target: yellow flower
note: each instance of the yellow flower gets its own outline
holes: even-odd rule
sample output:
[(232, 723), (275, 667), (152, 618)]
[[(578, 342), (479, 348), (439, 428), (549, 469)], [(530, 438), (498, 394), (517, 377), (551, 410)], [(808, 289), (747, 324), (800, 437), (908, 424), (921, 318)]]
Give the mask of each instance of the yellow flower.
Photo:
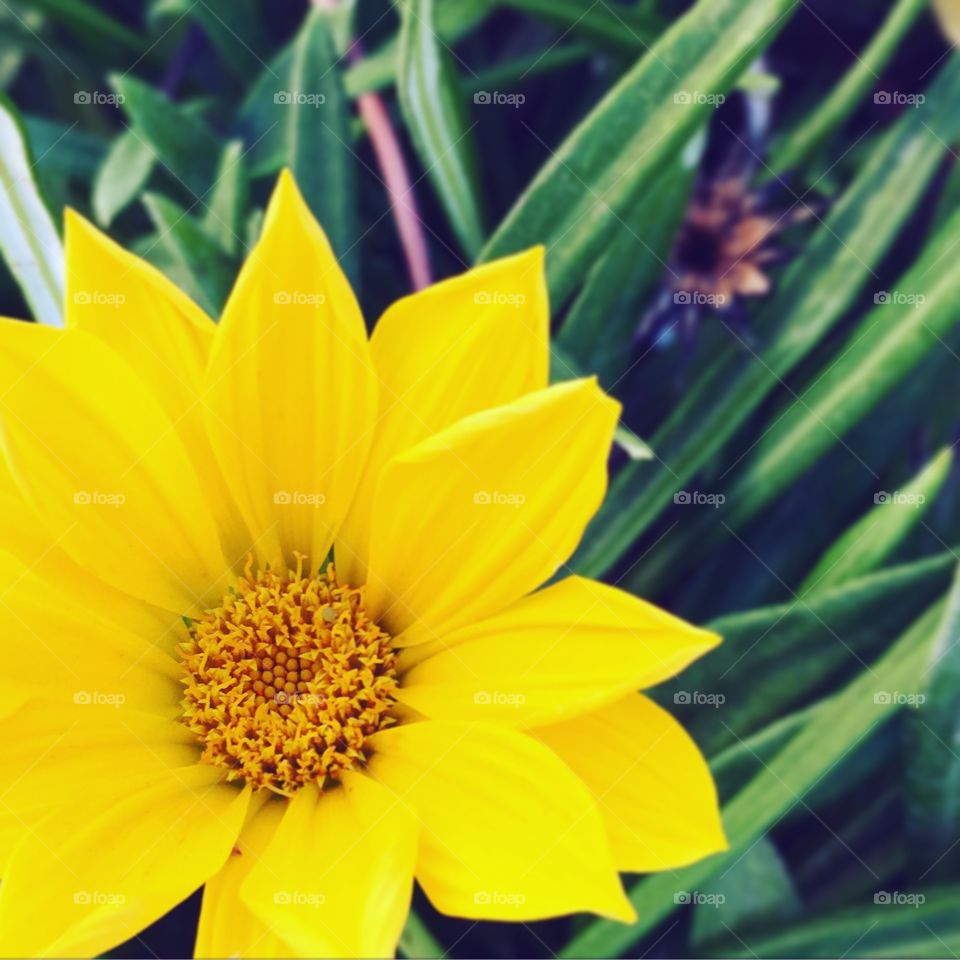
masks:
[(539, 249), (483, 266), (393, 304), (368, 340), (360, 309), (320, 229), (286, 173), (270, 202), (261, 239), (246, 261), (218, 326), (159, 274), (71, 213), (67, 223), (67, 329), (0, 320), (0, 411), (8, 469), (0, 486), (3, 637), (7, 652), (0, 725), (0, 954), (93, 956), (131, 937), (203, 885), (198, 956), (392, 955), (416, 878), (439, 911), (474, 919), (529, 920), (584, 910), (630, 922), (634, 914), (616, 872), (676, 868), (725, 847), (714, 788), (701, 754), (676, 722), (636, 690), (671, 677), (718, 639), (612, 587), (568, 575), (538, 590), (567, 560), (605, 492), (607, 455), (619, 408), (591, 379), (548, 387), (548, 310)]

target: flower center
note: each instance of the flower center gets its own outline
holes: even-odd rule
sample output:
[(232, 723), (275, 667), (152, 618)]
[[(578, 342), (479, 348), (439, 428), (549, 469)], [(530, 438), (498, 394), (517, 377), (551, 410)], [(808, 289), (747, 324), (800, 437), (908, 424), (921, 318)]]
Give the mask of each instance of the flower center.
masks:
[(185, 669), (182, 719), (203, 745), (202, 761), (228, 768), (227, 780), (244, 780), (256, 789), (266, 788), (289, 796), (305, 784), (336, 780), (343, 771), (355, 768), (366, 762), (365, 742), (370, 735), (394, 721), (390, 713), (397, 685), (392, 639), (366, 616), (359, 589), (337, 583), (332, 565), (314, 577), (303, 576), (301, 560), (296, 571), (277, 573), (269, 570), (253, 575), (251, 561), (244, 575), (218, 606), (190, 623), (190, 639), (180, 646)]

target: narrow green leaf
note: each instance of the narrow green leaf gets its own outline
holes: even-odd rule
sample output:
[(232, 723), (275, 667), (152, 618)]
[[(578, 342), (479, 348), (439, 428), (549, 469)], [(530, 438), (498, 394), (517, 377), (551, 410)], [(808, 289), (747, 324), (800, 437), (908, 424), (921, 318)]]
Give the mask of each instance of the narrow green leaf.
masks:
[(0, 96), (0, 250), (9, 270), (18, 284), (37, 322), (57, 326), (63, 326), (64, 278), (64, 258), (60, 239), (51, 217), (38, 192), (29, 156), (25, 134), (13, 105), (6, 97)]
[(690, 937), (691, 944), (700, 954), (704, 949), (704, 944), (729, 937), (732, 931), (740, 931), (763, 922), (777, 919), (786, 920), (799, 914), (802, 906), (784, 862), (773, 843), (764, 837), (757, 841), (725, 872), (706, 883), (698, 893), (704, 896), (695, 908)]
[(941, 601), (924, 613), (883, 657), (814, 713), (807, 724), (724, 809), (724, 822), (731, 850), (683, 869), (659, 874), (639, 882), (629, 893), (640, 920), (633, 927), (607, 920), (593, 920), (561, 950), (560, 957), (616, 957), (625, 953), (676, 908), (676, 893), (701, 889), (701, 885), (736, 861), (751, 844), (773, 826), (853, 749), (903, 705), (887, 693), (917, 691), (945, 608)]
[(666, 271), (672, 245), (683, 218), (705, 138), (698, 135), (674, 161), (652, 189), (638, 201), (623, 222), (616, 225), (608, 249), (591, 269), (564, 322), (558, 338), (560, 345), (576, 358), (583, 369), (597, 374), (604, 385), (611, 388), (629, 367), (633, 356), (633, 339), (645, 305)]
[[(208, 235), (202, 226), (174, 202), (160, 195), (147, 192), (141, 199), (157, 230), (157, 234), (152, 246), (159, 249), (174, 272), (173, 278), (211, 317), (218, 317), (233, 280), (233, 268), (216, 241)], [(144, 253), (150, 260), (152, 251), (148, 248)]]
[(476, 75), (470, 78), (464, 78), (466, 88), (471, 92), (498, 90), (510, 90), (534, 77), (570, 66), (588, 59), (594, 53), (589, 46), (579, 43), (557, 45), (544, 51), (537, 51), (516, 56), (479, 71)]
[[(399, 56), (399, 37), (395, 35), (346, 69), (344, 81), (348, 94), (353, 97), (390, 86), (397, 79)], [(489, 0), (437, 0), (436, 19), (439, 37), (447, 46), (451, 46), (481, 23), (496, 6)]]
[(577, 0), (503, 0), (504, 5), (543, 19), (575, 33), (590, 41), (617, 52), (632, 54), (645, 51), (656, 39), (664, 26), (659, 19), (641, 14), (625, 5), (585, 4)]
[(63, 180), (76, 180), (85, 182), (93, 179), (107, 152), (107, 141), (98, 135), (81, 130), (73, 123), (68, 125), (48, 118), (24, 114), (21, 119), (26, 132), (26, 138), (36, 156), (42, 158), (37, 165), (46, 174), (55, 174)]
[(255, 4), (250, 0), (198, 0), (189, 7), (190, 13), (203, 27), (225, 67), (245, 84), (265, 66), (259, 51), (262, 43), (263, 31), (258, 21)]
[(922, 518), (944, 483), (953, 461), (952, 449), (946, 447), (892, 497), (888, 491), (878, 492), (879, 502), (863, 517), (841, 536), (824, 555), (798, 589), (798, 597), (809, 598), (877, 569)]
[(131, 76), (114, 74), (110, 78), (111, 85), (117, 95), (123, 97), (122, 108), (131, 121), (133, 131), (147, 147), (153, 150), (157, 159), (197, 198), (201, 198), (210, 187), (220, 149), (218, 141), (201, 119), (173, 102), (150, 85)]
[[(949, 552), (860, 577), (816, 596), (725, 616), (710, 622), (709, 628), (724, 637), (724, 642), (710, 656), (689, 666), (679, 677), (652, 690), (653, 696), (673, 712), (693, 733), (701, 747), (711, 755), (789, 711), (797, 709), (818, 693), (835, 686), (853, 670), (859, 669), (895, 638), (925, 607), (946, 590), (955, 559)], [(750, 697), (741, 696), (745, 686), (750, 688)]]
[(96, 5), (86, 0), (32, 0), (32, 7), (47, 13), (59, 23), (69, 28), (88, 40), (98, 43), (106, 41), (140, 57), (148, 45), (146, 39), (127, 27), (110, 15), (101, 11)]
[(424, 167), (443, 203), (452, 226), (464, 248), (471, 258), (475, 257), (483, 241), (483, 232), (477, 197), (470, 132), (465, 119), (464, 96), (446, 50), (438, 40), (434, 18), (434, 0), (403, 0), (398, 83), (401, 108)]
[(126, 130), (114, 139), (94, 181), (92, 199), (94, 217), (101, 226), (108, 227), (116, 216), (137, 198), (147, 182), (154, 168), (156, 156), (152, 147), (148, 144), (133, 130)]
[(411, 908), (398, 945), (399, 953), (408, 960), (438, 960), (446, 955), (446, 952), (432, 934), (419, 916)]
[(891, 958), (914, 957), (955, 959), (960, 951), (960, 915), (956, 909), (960, 898), (960, 886), (916, 890), (877, 890), (862, 902), (837, 912), (817, 917), (806, 917), (789, 925), (780, 925), (761, 934), (727, 941), (707, 956), (730, 958), (787, 957), (828, 958)]
[(874, 293), (878, 305), (860, 321), (834, 359), (790, 405), (759, 443), (730, 494), (731, 508), (724, 521), (735, 529), (757, 514), (885, 397), (933, 350), (942, 348), (947, 334), (960, 320), (955, 307), (960, 296), (960, 273), (955, 268), (954, 251), (960, 240), (960, 212), (943, 226), (909, 271), (895, 284), (895, 290)]
[(914, 875), (928, 881), (956, 876), (960, 858), (960, 850), (956, 844), (960, 822), (960, 760), (956, 747), (960, 739), (960, 567), (949, 596), (947, 613), (938, 635), (921, 691), (922, 701), (908, 716), (906, 758), (908, 859)]
[(308, 14), (293, 44), (289, 70), (283, 79), (284, 87), (276, 89), (273, 99), (283, 133), (285, 162), (293, 172), (308, 204), (328, 235), (335, 253), (350, 278), (356, 280), (357, 250), (355, 171), (356, 161), (353, 155), (347, 100), (335, 51), (328, 12), (314, 7)]
[(542, 242), (549, 246), (548, 277), (552, 298), (562, 303), (607, 244), (615, 224), (626, 216), (645, 190), (651, 190), (664, 169), (716, 107), (717, 95), (726, 95), (761, 48), (769, 44), (795, 5), (794, 0), (760, 0), (744, 5), (741, 0), (702, 0), (675, 23), (612, 90), (551, 156), (482, 251), (482, 259), (491, 259)]
[(227, 143), (222, 153), (214, 184), (203, 220), (205, 230), (219, 242), (223, 250), (230, 255), (236, 255), (243, 241), (243, 234), (249, 201), (249, 187), (244, 155), (243, 141), (235, 140)]
[[(758, 355), (745, 358), (734, 348), (714, 361), (650, 440), (664, 466), (651, 470), (646, 487), (633, 464), (620, 471), (574, 562), (580, 572), (599, 576), (618, 561), (636, 538), (727, 442), (770, 393), (842, 317), (887, 250), (931, 178), (949, 145), (960, 135), (960, 115), (954, 107), (960, 95), (960, 60), (956, 55), (947, 62), (927, 92), (923, 106), (906, 112), (885, 138), (785, 275), (778, 291), (766, 307), (757, 327), (774, 329), (773, 342)], [(664, 567), (678, 554), (658, 551)]]
[(922, 11), (928, 6), (927, 0), (899, 0), (893, 8), (867, 48), (855, 58), (853, 64), (841, 81), (832, 87), (828, 96), (809, 117), (791, 129), (782, 140), (774, 145), (769, 166), (771, 176), (795, 169), (819, 147), (862, 105), (864, 98), (873, 87), (900, 42)]

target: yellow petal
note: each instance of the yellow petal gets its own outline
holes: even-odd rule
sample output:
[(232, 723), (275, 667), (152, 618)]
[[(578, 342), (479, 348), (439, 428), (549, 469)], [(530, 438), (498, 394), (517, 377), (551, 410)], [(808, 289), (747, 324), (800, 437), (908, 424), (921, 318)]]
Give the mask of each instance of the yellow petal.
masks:
[(251, 870), (259, 861), (276, 831), (287, 808), (287, 802), (267, 796), (262, 792), (253, 796), (247, 821), (227, 862), (205, 885), (194, 953), (195, 958), (212, 958), (233, 957), (254, 958), (265, 957), (278, 958), (297, 957), (297, 953), (272, 930), (260, 921), (241, 899), (239, 889)]
[(161, 404), (191, 455), (224, 539), (224, 546), (230, 559), (249, 547), (249, 541), (212, 454), (206, 434), (202, 406), (204, 374), (216, 327), (212, 320), (156, 268), (121, 248), (76, 212), (67, 209), (65, 220), (66, 291), (66, 324), (97, 336), (123, 357)]
[(546, 581), (573, 552), (587, 523), (604, 496), (607, 475), (606, 462), (619, 407), (590, 380), (568, 382), (526, 396), (510, 404), (466, 418), (390, 461), (381, 474), (374, 506), (367, 602), (402, 646), (422, 642), (500, 610)]
[[(99, 699), (124, 706), (128, 710), (143, 710), (175, 716), (182, 693), (180, 664), (162, 646), (101, 615), (92, 605), (28, 568), (20, 561), (0, 549), (0, 619), (0, 632), (9, 651), (30, 668), (19, 672), (16, 677), (22, 695), (41, 694), (68, 704)], [(94, 594), (105, 600), (106, 589)]]
[(588, 715), (531, 731), (558, 754), (587, 784), (604, 814), (618, 868), (630, 872), (645, 872), (681, 867), (728, 848), (719, 813), (715, 786), (705, 760), (691, 738), (667, 712), (642, 695), (634, 694)]
[(393, 957), (409, 906), (413, 880), (417, 833), (414, 820), (403, 801), (363, 774), (346, 774), (341, 785), (322, 792), (308, 787), (295, 794), (271, 842), (241, 888), (241, 897), (260, 919), (304, 956), (339, 957)]
[(69, 701), (47, 697), (33, 700), (0, 721), (0, 864), (7, 860), (13, 843), (37, 828), (38, 823), (65, 804), (99, 803), (102, 798), (131, 794), (196, 763), (198, 750), (192, 736), (181, 723), (137, 713), (125, 704), (104, 703), (92, 696), (85, 700)]
[(280, 552), (292, 563), (294, 551), (310, 556), (314, 567), (324, 559), (356, 489), (371, 441), (376, 409), (376, 387), (364, 325), (357, 302), (326, 238), (301, 197), (289, 173), (283, 173), (268, 207), (262, 237), (243, 266), (218, 327), (207, 374), (208, 427), (219, 462), (254, 538), (261, 561), (276, 561)]
[(492, 618), (456, 630), (434, 643), (409, 648), (407, 655), (415, 658), (425, 646), (437, 650), (404, 674), (399, 699), (424, 714), (437, 719), (477, 719), (523, 726), (549, 723), (596, 708), (640, 687), (650, 686), (672, 676), (719, 642), (719, 637), (698, 629), (623, 591), (588, 579), (570, 577), (523, 599)]
[(531, 920), (580, 911), (590, 911), (629, 922), (635, 917), (617, 877), (600, 813), (583, 783), (549, 750), (528, 735), (500, 727), (431, 721), (391, 727), (372, 736), (370, 772), (414, 808), (422, 825), (417, 878), (435, 906), (444, 913), (476, 919)]
[(548, 382), (549, 307), (543, 267), (543, 248), (535, 249), (486, 264), (397, 301), (380, 318), (371, 337), (371, 350), (380, 386), (380, 403), (376, 435), (364, 477), (346, 523), (337, 540), (336, 559), (338, 574), (345, 583), (365, 583), (372, 502), (379, 471), (392, 456), (468, 415), (509, 402), (529, 392), (545, 388)]
[[(7, 555), (0, 560), (0, 567), (6, 571), (0, 582), (10, 587), (17, 585), (19, 574), (12, 565), (19, 562), (20, 569), (45, 580), (47, 601), (55, 595), (58, 604), (85, 609), (135, 635), (172, 652), (176, 641), (182, 639), (182, 622), (179, 617), (114, 588), (79, 566), (63, 552), (45, 527), (41, 518), (17, 486), (4, 457), (0, 454), (0, 551)], [(7, 591), (0, 587), (0, 600)]]
[(163, 915), (211, 877), (227, 860), (242, 824), (250, 794), (219, 783), (215, 770), (198, 766), (166, 778), (129, 796), (106, 794), (101, 804), (74, 804), (64, 795), (64, 806), (30, 831), (13, 853), (0, 888), (0, 956), (93, 956), (115, 947)]
[(79, 565), (120, 589), (169, 610), (187, 612), (221, 594), (225, 566), (218, 535), (187, 452), (163, 410), (127, 365), (98, 339), (77, 330), (60, 331), (4, 319), (0, 323), (0, 380), (7, 385), (0, 398), (0, 414), (9, 462), (21, 491), (32, 501), (52, 537)]

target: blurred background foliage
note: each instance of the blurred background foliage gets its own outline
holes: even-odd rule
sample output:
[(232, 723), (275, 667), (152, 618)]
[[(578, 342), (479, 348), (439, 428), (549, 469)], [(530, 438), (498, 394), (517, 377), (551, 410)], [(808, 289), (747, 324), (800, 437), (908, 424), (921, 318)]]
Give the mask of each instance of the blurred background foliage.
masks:
[[(9, 0), (0, 6), (0, 240), (6, 266), (0, 280), (3, 313), (58, 323), (63, 289), (58, 237), (64, 205), (72, 205), (166, 272), (216, 317), (259, 224), (277, 170), (290, 165), (355, 284), (369, 321), (411, 285), (535, 243), (547, 244), (557, 379), (594, 372), (625, 407), (610, 495), (571, 566), (610, 580), (725, 634), (725, 645), (656, 695), (685, 722), (709, 757), (720, 786), (732, 849), (697, 866), (628, 882), (641, 921), (632, 928), (586, 916), (526, 925), (475, 924), (438, 916), (419, 895), (401, 949), (415, 956), (958, 956), (960, 949), (960, 590), (954, 576), (960, 532), (960, 499), (952, 452), (960, 419), (960, 211), (960, 63), (943, 32), (959, 19), (949, 0), (934, 11), (925, 0), (622, 0), (362, 0), (309, 6), (302, 0)], [(197, 906), (195, 897), (117, 955), (188, 955)], [(399, 232), (393, 215), (407, 175), (424, 226), (425, 250)], [(395, 134), (405, 166), (383, 152)]]

